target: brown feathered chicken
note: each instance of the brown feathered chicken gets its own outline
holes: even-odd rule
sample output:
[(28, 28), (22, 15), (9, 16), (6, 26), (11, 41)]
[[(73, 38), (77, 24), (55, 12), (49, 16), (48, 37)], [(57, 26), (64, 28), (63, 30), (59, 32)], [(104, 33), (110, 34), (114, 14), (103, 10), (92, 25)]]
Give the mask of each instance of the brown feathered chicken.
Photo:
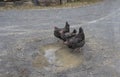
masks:
[(62, 39), (61, 36), (61, 34), (66, 33), (70, 31), (70, 26), (67, 21), (64, 28), (62, 28), (54, 27), (54, 36), (60, 39)]
[(85, 37), (82, 27), (79, 28), (79, 32), (75, 37), (71, 37), (73, 38), (67, 40), (67, 41), (64, 42), (68, 47), (74, 49), (79, 48), (84, 46), (85, 42)]

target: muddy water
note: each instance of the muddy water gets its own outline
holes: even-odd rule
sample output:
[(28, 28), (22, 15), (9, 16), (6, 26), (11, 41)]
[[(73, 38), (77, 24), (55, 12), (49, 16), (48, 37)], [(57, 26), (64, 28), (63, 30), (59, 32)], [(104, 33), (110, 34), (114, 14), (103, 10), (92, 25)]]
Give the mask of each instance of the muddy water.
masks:
[(40, 53), (42, 53), (42, 54), (37, 56), (34, 61), (33, 64), (35, 67), (44, 69), (48, 71), (52, 71), (57, 72), (65, 70), (79, 66), (82, 62), (83, 61), (82, 57), (80, 53), (73, 53), (72, 50), (67, 47), (61, 43), (54, 43), (46, 45), (40, 47)]

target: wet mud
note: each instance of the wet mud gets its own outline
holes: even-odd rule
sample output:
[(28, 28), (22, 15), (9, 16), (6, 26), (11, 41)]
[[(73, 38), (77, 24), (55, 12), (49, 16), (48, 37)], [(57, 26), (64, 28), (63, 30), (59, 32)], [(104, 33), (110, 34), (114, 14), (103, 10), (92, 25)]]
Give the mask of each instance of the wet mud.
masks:
[(40, 47), (40, 53), (43, 53), (40, 55), (36, 56), (35, 60), (33, 62), (34, 67), (40, 68), (44, 69), (48, 71), (61, 72), (59, 71), (67, 70), (71, 68), (77, 67), (78, 66), (82, 63), (83, 59), (82, 55), (81, 54), (77, 52), (78, 53), (72, 52), (74, 51), (68, 48), (68, 47), (61, 43), (52, 43), (47, 45), (41, 46)]

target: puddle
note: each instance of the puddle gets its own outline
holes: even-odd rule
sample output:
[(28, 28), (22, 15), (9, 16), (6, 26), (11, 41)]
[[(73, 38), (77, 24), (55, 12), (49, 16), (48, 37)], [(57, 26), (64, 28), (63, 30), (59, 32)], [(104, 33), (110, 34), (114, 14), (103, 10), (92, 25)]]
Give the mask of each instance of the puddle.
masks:
[(74, 68), (80, 65), (82, 62), (83, 61), (82, 56), (80, 53), (73, 53), (72, 50), (67, 47), (61, 43), (51, 43), (53, 44), (45, 45), (40, 47), (40, 53), (42, 53), (41, 55), (37, 56), (33, 62), (33, 64), (35, 67), (44, 69), (48, 71), (51, 71), (58, 72), (72, 68)]

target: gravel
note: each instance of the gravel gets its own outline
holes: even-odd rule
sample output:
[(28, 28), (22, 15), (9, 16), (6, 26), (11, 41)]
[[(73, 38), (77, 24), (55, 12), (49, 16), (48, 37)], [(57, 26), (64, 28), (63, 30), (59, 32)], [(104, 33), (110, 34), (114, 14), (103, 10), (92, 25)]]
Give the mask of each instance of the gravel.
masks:
[[(87, 6), (74, 8), (52, 9), (46, 9), (38, 10), (40, 9), (24, 10), (16, 10), (0, 11), (0, 77), (120, 77), (120, 51), (119, 53), (120, 47), (120, 17), (120, 4), (119, 6), (120, 1), (118, 0), (104, 0), (104, 1), (100, 3)], [(79, 54), (83, 55), (83, 59), (84, 59), (83, 63), (78, 66), (74, 68), (55, 73), (54, 71), (49, 71), (42, 69), (33, 67), (32, 62), (35, 56), (40, 55), (39, 48), (42, 44), (43, 45), (54, 42), (57, 42), (57, 40), (53, 35), (53, 30), (54, 26), (64, 27), (63, 26), (67, 20), (70, 24), (72, 29), (74, 28), (78, 29), (81, 25), (83, 27), (85, 32), (86, 38), (86, 44), (83, 48), (81, 53)]]

